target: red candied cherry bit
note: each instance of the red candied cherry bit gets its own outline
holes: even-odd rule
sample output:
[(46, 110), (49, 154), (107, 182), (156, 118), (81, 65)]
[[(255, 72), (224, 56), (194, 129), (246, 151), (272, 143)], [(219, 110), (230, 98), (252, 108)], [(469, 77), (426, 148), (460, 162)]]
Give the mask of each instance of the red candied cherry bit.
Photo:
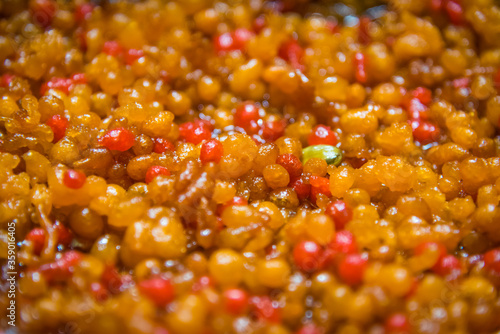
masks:
[(278, 53), (279, 57), (290, 63), (293, 68), (303, 71), (305, 68), (303, 62), (304, 50), (295, 39), (290, 39), (281, 45)]
[(255, 36), (255, 34), (251, 31), (245, 28), (237, 28), (233, 33), (233, 47), (236, 49), (241, 50), (245, 49), (247, 42)]
[(303, 167), (301, 162), (299, 158), (293, 154), (287, 153), (288, 154), (283, 154), (278, 156), (276, 163), (280, 165), (286, 169), (289, 174), (291, 178), (298, 178), (302, 173)]
[(91, 15), (92, 11), (94, 10), (94, 6), (92, 4), (88, 3), (82, 3), (84, 4), (78, 5), (75, 9), (74, 15), (76, 23), (81, 23), (88, 19)]
[(413, 129), (413, 133), (414, 139), (422, 144), (428, 144), (434, 142), (438, 140), (440, 134), (440, 130), (437, 126), (430, 122), (426, 121), (413, 121), (411, 124)]
[(452, 83), (453, 87), (456, 89), (464, 88), (468, 88), (470, 85), (471, 79), (467, 77), (461, 77), (463, 78), (458, 78), (453, 80)]
[(73, 84), (73, 80), (65, 78), (52, 78), (51, 80), (43, 84), (40, 89), (40, 93), (41, 95), (45, 95), (48, 90), (51, 89), (56, 89), (66, 94), (69, 94), (70, 89)]
[(85, 73), (75, 73), (71, 78), (73, 84), (85, 84), (87, 83), (87, 79)]
[(112, 294), (116, 294), (121, 291), (124, 284), (124, 280), (114, 265), (106, 265), (102, 274), (100, 280), (104, 287)]
[(434, 255), (435, 259), (435, 261), (434, 265), (438, 265), (437, 264), (441, 259), (443, 257), (447, 254), (447, 250), (445, 246), (441, 243), (437, 242), (433, 242), (429, 241), (430, 242), (423, 242), (416, 246), (414, 250), (414, 254), (417, 256), (428, 255), (426, 256), (432, 255), (430, 256)]
[(86, 176), (85, 173), (71, 169), (68, 169), (64, 174), (63, 178), (63, 182), (66, 187), (73, 189), (77, 189), (81, 188), (84, 184), (86, 180)]
[(111, 56), (116, 57), (122, 56), (124, 51), (119, 42), (115, 41), (106, 41), (103, 46), (102, 52), (106, 54)]
[(260, 15), (254, 19), (252, 26), (253, 30), (257, 33), (259, 33), (266, 25), (267, 24), (265, 15)]
[(431, 10), (434, 12), (440, 12), (443, 8), (443, 0), (431, 0), (430, 5)]
[(143, 57), (144, 57), (144, 51), (139, 49), (129, 49), (125, 54), (125, 62), (127, 65), (131, 65), (137, 60)]
[(8, 87), (12, 81), (15, 77), (15, 75), (5, 73), (7, 74), (3, 74), (0, 79), (0, 87)]
[(29, 5), (30, 13), (34, 22), (41, 27), (46, 28), (50, 26), (55, 16), (57, 9), (57, 5), (56, 1), (52, 0), (32, 0)]
[(358, 37), (359, 41), (364, 45), (366, 45), (370, 43), (371, 42), (371, 38), (369, 34), (369, 27), (371, 23), (370, 17), (362, 16), (359, 20)]
[(303, 326), (295, 333), (298, 334), (322, 334), (323, 332), (319, 327), (314, 324), (307, 324)]
[(311, 185), (305, 181), (302, 177), (300, 177), (295, 179), (290, 182), (289, 187), (293, 188), (298, 196), (299, 200), (303, 200), (307, 199), (310, 195), (311, 189)]
[(184, 123), (179, 126), (180, 137), (186, 141), (194, 144), (198, 144), (205, 140), (209, 140), (211, 137), (212, 126), (208, 122), (200, 120), (197, 120), (193, 122), (188, 122)]
[(209, 276), (206, 275), (202, 276), (193, 284), (192, 289), (193, 292), (197, 292), (203, 290), (207, 288), (214, 287), (215, 284), (213, 279)]
[(430, 109), (417, 98), (411, 98), (406, 104), (405, 102), (405, 106), (407, 109), (408, 115), (410, 119), (415, 120), (426, 120), (429, 118), (428, 111)]
[(259, 108), (255, 104), (251, 102), (245, 102), (237, 107), (234, 116), (234, 124), (239, 127), (243, 128), (247, 133), (253, 134), (257, 133), (260, 128), (258, 122), (260, 118)]
[(347, 254), (340, 262), (338, 268), (338, 273), (342, 280), (349, 285), (353, 286), (358, 285), (362, 282), (364, 273), (367, 266), (367, 259), (360, 254)]
[(496, 248), (485, 253), (484, 256), (484, 262), (485, 268), (494, 272), (495, 273), (500, 275), (500, 248)]
[(416, 98), (422, 103), (427, 106), (429, 105), (432, 100), (432, 92), (428, 89), (424, 87), (418, 87), (412, 91), (412, 95), (415, 99)]
[(261, 320), (266, 321), (273, 323), (281, 323), (281, 313), (277, 305), (275, 306), (272, 300), (267, 296), (256, 296), (251, 298), (250, 303), (253, 308), (254, 313), (257, 317), (257, 318)]
[(355, 76), (356, 80), (361, 83), (366, 83), (367, 81), (366, 66), (366, 59), (365, 55), (361, 52), (355, 52), (354, 56)]
[(173, 300), (175, 293), (174, 287), (170, 280), (165, 279), (161, 278), (152, 278), (145, 280), (141, 281), (138, 285), (139, 290), (142, 294), (148, 298), (158, 307), (164, 307)]
[(436, 264), (432, 268), (433, 271), (437, 274), (441, 276), (448, 276), (454, 274), (456, 275), (461, 273), (461, 266), (460, 262), (458, 258), (452, 255), (446, 255), (442, 257), (441, 257)]
[(170, 176), (171, 174), (167, 168), (162, 166), (152, 166), (148, 168), (148, 169), (145, 176), (145, 181), (146, 183), (150, 183), (152, 181), (159, 175)]
[(224, 308), (227, 313), (234, 315), (239, 315), (245, 312), (248, 306), (249, 301), (249, 297), (246, 291), (242, 289), (234, 288), (232, 289), (228, 289), (224, 291), (223, 296), (223, 302)]
[(321, 124), (314, 127), (311, 133), (308, 137), (308, 145), (330, 145), (334, 146), (338, 143), (338, 139), (336, 133), (332, 131), (330, 127)]
[(73, 240), (73, 234), (70, 229), (69, 229), (64, 225), (59, 222), (57, 222), (54, 226), (57, 233), (57, 243), (62, 245), (66, 247), (70, 247), (69, 246)]
[(314, 197), (315, 197), (320, 194), (323, 194), (328, 197), (333, 196), (331, 195), (330, 186), (330, 182), (328, 178), (324, 177), (314, 176), (314, 175), (309, 178), (311, 189), (312, 196), (314, 193)]
[(322, 251), (320, 245), (313, 241), (303, 241), (294, 246), (293, 253), (293, 257), (295, 265), (302, 270), (306, 272), (313, 272), (317, 270), (320, 266), (320, 262)]
[(232, 33), (228, 32), (226, 32), (214, 37), (213, 44), (215, 50), (217, 54), (221, 54), (230, 51), (234, 50), (234, 37)]
[(53, 143), (57, 142), (65, 136), (69, 123), (69, 121), (63, 116), (56, 114), (51, 117), (46, 123), (52, 130), (54, 134)]
[(223, 151), (223, 146), (222, 144), (219, 140), (215, 139), (211, 139), (213, 140), (206, 141), (202, 144), (200, 152), (200, 159), (203, 164), (205, 164), (209, 162), (213, 162), (218, 163), (222, 157)]
[(336, 230), (342, 230), (349, 221), (351, 221), (353, 214), (352, 210), (346, 202), (342, 200), (337, 200), (328, 204), (325, 210), (326, 214), (331, 217), (335, 224)]
[(451, 22), (455, 25), (463, 25), (465, 22), (464, 11), (461, 4), (457, 1), (453, 0), (447, 0), (445, 4), (445, 8), (444, 8)]
[(153, 151), (160, 154), (165, 152), (168, 151), (175, 151), (175, 147), (171, 142), (164, 138), (156, 138), (154, 144)]
[(26, 236), (26, 240), (30, 241), (33, 245), (33, 250), (35, 255), (40, 255), (44, 247), (45, 241), (45, 230), (41, 228), (33, 228)]
[(107, 131), (101, 140), (101, 144), (105, 147), (111, 150), (122, 151), (126, 151), (131, 148), (134, 144), (135, 140), (134, 134), (127, 129), (120, 127)]
[(41, 265), (39, 270), (49, 282), (66, 280), (72, 276), (75, 266), (80, 262), (83, 257), (83, 255), (77, 251), (71, 250), (64, 253), (61, 258), (58, 259), (54, 262)]
[(102, 302), (109, 298), (109, 294), (107, 290), (102, 283), (98, 282), (92, 282), (90, 286), (90, 290), (92, 295), (96, 301), (101, 302)]
[(407, 316), (403, 313), (395, 313), (386, 319), (384, 326), (385, 329), (385, 333), (390, 334), (408, 334), (411, 332), (411, 328), (409, 320)]
[(344, 230), (337, 232), (332, 240), (329, 245), (329, 248), (338, 253), (349, 254), (354, 254), (358, 252), (358, 247), (354, 236), (351, 232)]
[(286, 122), (283, 118), (282, 120), (270, 121), (265, 122), (265, 123), (262, 130), (262, 138), (268, 141), (274, 141), (278, 139), (279, 137), (283, 136), (286, 126)]

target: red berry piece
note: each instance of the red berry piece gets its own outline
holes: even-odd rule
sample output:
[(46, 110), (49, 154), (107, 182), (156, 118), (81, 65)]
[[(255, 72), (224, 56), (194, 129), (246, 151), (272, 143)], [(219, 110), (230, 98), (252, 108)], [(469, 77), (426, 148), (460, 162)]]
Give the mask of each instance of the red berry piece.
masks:
[(43, 28), (47, 28), (51, 25), (56, 13), (57, 9), (57, 3), (53, 0), (32, 0), (29, 5), (30, 13), (32, 18), (35, 23)]
[(324, 177), (315, 176), (311, 176), (309, 180), (311, 187), (311, 199), (315, 204), (318, 194), (322, 194), (328, 197), (332, 196), (330, 189), (330, 182), (328, 178)]
[(73, 80), (64, 78), (52, 78), (51, 80), (41, 86), (40, 91), (40, 95), (45, 95), (49, 89), (56, 89), (66, 94), (66, 95), (70, 93), (69, 92), (73, 84)]
[(265, 15), (259, 15), (259, 16), (255, 18), (252, 25), (253, 29), (256, 33), (259, 33), (267, 24)]
[(237, 28), (233, 33), (233, 47), (238, 50), (244, 50), (246, 47), (246, 45), (250, 39), (252, 39), (255, 35), (253, 32), (245, 28)]
[(4, 87), (7, 88), (15, 77), (15, 75), (5, 73), (7, 74), (3, 74), (0, 78), (0, 87)]
[(127, 65), (131, 65), (136, 61), (141, 58), (144, 57), (144, 51), (139, 49), (129, 49), (125, 54), (125, 62)]
[(52, 130), (53, 134), (54, 132), (54, 137), (52, 142), (55, 143), (62, 139), (65, 135), (69, 124), (69, 121), (63, 116), (56, 114), (51, 117), (46, 123)]
[(224, 291), (223, 296), (223, 301), (224, 309), (230, 314), (235, 315), (239, 315), (245, 312), (248, 307), (249, 302), (249, 298), (247, 292), (242, 289), (235, 288), (233, 289), (229, 289)]
[(433, 12), (437, 13), (441, 11), (443, 8), (443, 0), (431, 0), (430, 4), (430, 8)]
[(284, 120), (279, 120), (275, 121), (266, 121), (262, 129), (262, 138), (266, 140), (267, 141), (274, 141), (278, 139), (279, 137), (283, 136), (286, 126), (286, 121)]
[(107, 131), (105, 135), (101, 138), (101, 144), (105, 147), (111, 150), (123, 151), (127, 151), (129, 149), (134, 145), (135, 139), (134, 135), (128, 130), (121, 127)]
[(453, 87), (456, 89), (464, 88), (468, 88), (470, 86), (471, 80), (469, 77), (461, 77), (463, 78), (458, 78), (453, 80), (452, 83)]
[(430, 122), (426, 121), (414, 121), (411, 123), (413, 130), (413, 135), (415, 140), (424, 145), (429, 143), (436, 142), (439, 138), (440, 134), (440, 130), (437, 126)]
[(338, 138), (335, 132), (331, 130), (330, 126), (321, 125), (321, 124), (314, 127), (312, 132), (308, 137), (308, 145), (330, 145), (335, 146), (338, 142)]
[(103, 47), (102, 52), (108, 55), (115, 57), (123, 56), (124, 51), (119, 42), (115, 41), (106, 41)]
[(411, 328), (409, 320), (407, 316), (403, 313), (395, 313), (386, 319), (384, 329), (385, 327), (385, 333), (388, 334), (408, 334), (411, 332)]
[(485, 268), (494, 272), (495, 274), (500, 275), (500, 248), (496, 248), (485, 253), (484, 256), (484, 264)]
[(344, 230), (342, 231), (338, 231), (335, 235), (332, 241), (330, 243), (328, 247), (337, 253), (348, 254), (354, 254), (358, 252), (358, 247), (353, 234), (348, 231)]
[(253, 309), (253, 311), (257, 318), (263, 321), (267, 321), (273, 323), (281, 323), (281, 314), (280, 310), (277, 305), (275, 305), (271, 299), (267, 296), (256, 296), (251, 298), (250, 303)]
[(207, 288), (214, 287), (215, 284), (212, 278), (209, 276), (204, 275), (199, 278), (198, 281), (193, 284), (192, 289), (193, 292), (197, 292), (203, 290)]
[(221, 54), (234, 50), (234, 36), (230, 32), (226, 32), (219, 35), (215, 37), (213, 43), (214, 49), (217, 54)]
[(247, 133), (252, 134), (257, 133), (260, 128), (258, 123), (260, 119), (260, 112), (258, 107), (254, 104), (250, 102), (246, 102), (237, 107), (234, 117), (234, 124), (239, 127), (244, 129)]
[(292, 154), (283, 154), (278, 156), (276, 163), (280, 165), (286, 169), (292, 179), (297, 178), (302, 174), (303, 167), (301, 162), (299, 158), (296, 156)]
[(324, 212), (334, 220), (335, 226), (337, 230), (342, 230), (349, 221), (351, 221), (353, 214), (352, 210), (346, 202), (342, 200), (337, 200), (328, 204)]
[(407, 102), (405, 106), (407, 109), (408, 115), (410, 119), (415, 120), (426, 120), (429, 118), (428, 111), (430, 109), (417, 98), (412, 98)]
[(289, 187), (293, 188), (298, 196), (299, 200), (303, 200), (307, 199), (310, 195), (311, 189), (311, 185), (304, 180), (303, 177), (298, 177), (290, 182)]
[(87, 79), (85, 73), (75, 73), (71, 78), (73, 84), (85, 84), (87, 83)]
[(26, 240), (30, 241), (33, 245), (33, 250), (35, 255), (40, 255), (43, 250), (45, 243), (46, 234), (44, 229), (40, 228), (33, 228), (26, 236)]
[(342, 280), (347, 284), (353, 286), (358, 285), (362, 282), (364, 273), (367, 266), (367, 260), (360, 254), (347, 254), (340, 262), (338, 268), (338, 273)]
[(57, 221), (54, 227), (57, 233), (57, 243), (66, 247), (69, 247), (74, 238), (73, 234), (70, 229), (69, 229), (64, 225)]
[(59, 281), (63, 281), (68, 279), (72, 276), (74, 271), (74, 267), (80, 262), (83, 256), (82, 254), (76, 251), (71, 250), (64, 253), (62, 257), (58, 259), (54, 262), (41, 265), (39, 269), (42, 274), (49, 282)]
[(73, 189), (77, 189), (81, 188), (84, 184), (86, 180), (86, 176), (85, 173), (71, 169), (68, 169), (64, 174), (63, 178), (63, 182), (66, 187)]
[(282, 44), (279, 50), (279, 57), (290, 63), (291, 66), (299, 70), (304, 71), (305, 67), (303, 63), (304, 50), (295, 39), (292, 39)]
[(141, 281), (138, 285), (139, 290), (142, 294), (148, 298), (158, 307), (163, 307), (172, 301), (175, 295), (174, 287), (170, 281), (166, 279), (160, 278), (153, 278)]
[(453, 0), (447, 0), (445, 4), (445, 8), (444, 8), (451, 22), (455, 25), (462, 25), (465, 23), (465, 19), (464, 12), (462, 5), (457, 1)]
[(222, 144), (219, 140), (215, 139), (211, 139), (213, 140), (206, 141), (202, 144), (200, 152), (200, 159), (203, 164), (205, 164), (209, 162), (213, 162), (218, 163), (222, 157), (223, 152), (223, 148)]
[(94, 9), (93, 5), (88, 3), (84, 3), (82, 4), (77, 6), (74, 13), (75, 21), (80, 24), (90, 18), (91, 14)]
[(415, 99), (416, 98), (422, 103), (427, 106), (429, 105), (432, 100), (432, 92), (428, 89), (424, 87), (418, 87), (412, 91), (412, 95)]
[(306, 272), (313, 272), (317, 270), (320, 266), (320, 259), (322, 254), (322, 250), (320, 246), (316, 242), (312, 241), (303, 241), (294, 246), (293, 255), (295, 265), (302, 270)]
[(437, 263), (431, 268), (435, 273), (441, 276), (458, 276), (461, 272), (461, 266), (460, 262), (458, 258), (452, 255), (445, 255), (439, 259)]
[(165, 152), (168, 151), (174, 152), (175, 151), (175, 147), (171, 142), (166, 139), (162, 138), (156, 138), (154, 144), (153, 151), (160, 154)]
[(371, 21), (369, 17), (363, 16), (359, 18), (358, 36), (359, 42), (364, 45), (368, 45), (371, 41), (371, 37), (369, 33), (369, 27), (371, 23)]
[(124, 280), (114, 265), (106, 265), (103, 272), (101, 276), (101, 282), (106, 289), (112, 294), (116, 294), (122, 291), (124, 286)]
[(354, 55), (354, 61), (353, 61), (355, 68), (355, 76), (356, 80), (360, 83), (366, 83), (367, 81), (366, 66), (366, 59), (365, 55), (361, 52), (356, 52)]
[(159, 175), (170, 176), (171, 174), (167, 168), (166, 167), (158, 166), (152, 166), (148, 168), (148, 169), (145, 176), (145, 181), (146, 183), (150, 183), (152, 181)]
[(200, 120), (197, 120), (193, 122), (188, 122), (184, 123), (179, 126), (180, 138), (186, 141), (194, 144), (198, 144), (205, 140), (209, 140), (211, 137), (212, 126), (208, 122)]

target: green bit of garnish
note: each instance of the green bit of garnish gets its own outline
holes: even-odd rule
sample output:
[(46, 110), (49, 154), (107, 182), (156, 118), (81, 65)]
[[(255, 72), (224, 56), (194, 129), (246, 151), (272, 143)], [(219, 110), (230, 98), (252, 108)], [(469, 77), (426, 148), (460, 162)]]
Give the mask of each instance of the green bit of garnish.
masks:
[(333, 164), (337, 166), (341, 163), (343, 155), (340, 149), (334, 146), (328, 145), (315, 145), (306, 147), (302, 151), (302, 162), (305, 164), (309, 159), (313, 158), (317, 158), (324, 159), (328, 165)]

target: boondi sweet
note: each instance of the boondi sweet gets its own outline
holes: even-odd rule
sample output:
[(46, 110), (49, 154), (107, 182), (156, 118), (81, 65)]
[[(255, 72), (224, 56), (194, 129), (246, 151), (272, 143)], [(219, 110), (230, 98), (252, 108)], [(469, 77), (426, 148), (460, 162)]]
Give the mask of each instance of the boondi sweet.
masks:
[[(8, 225), (14, 223), (17, 241), (17, 304), (16, 333), (245, 334), (296, 334), (495, 333), (500, 330), (500, 4), (492, 0), (309, 1), (305, 0), (247, 1), (180, 0), (176, 1), (1, 0), (0, 6), (0, 254), (3, 283), (8, 276)], [(8, 284), (0, 284), (0, 329), (13, 329), (7, 324)]]

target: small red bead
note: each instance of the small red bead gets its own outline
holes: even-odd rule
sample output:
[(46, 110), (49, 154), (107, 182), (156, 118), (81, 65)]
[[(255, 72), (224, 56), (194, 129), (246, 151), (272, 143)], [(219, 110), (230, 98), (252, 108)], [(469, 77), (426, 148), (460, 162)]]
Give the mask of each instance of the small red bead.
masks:
[(145, 280), (141, 281), (138, 285), (139, 291), (148, 298), (158, 307), (164, 307), (174, 299), (175, 293), (174, 287), (170, 281), (166, 279), (160, 278), (152, 278)]
[(452, 0), (447, 0), (445, 4), (445, 10), (451, 22), (455, 25), (463, 25), (465, 22), (464, 10), (463, 10), (462, 6), (459, 2)]
[(342, 230), (349, 221), (351, 221), (353, 214), (352, 210), (346, 202), (342, 200), (337, 200), (328, 204), (324, 212), (334, 220), (335, 226), (337, 230)]
[(200, 159), (203, 164), (205, 164), (209, 162), (213, 162), (218, 163), (222, 157), (223, 151), (223, 146), (222, 144), (219, 140), (215, 139), (211, 139), (213, 140), (206, 141), (202, 144), (200, 152)]
[(303, 200), (307, 199), (310, 195), (311, 189), (311, 185), (304, 180), (303, 177), (299, 177), (295, 179), (294, 179), (290, 182), (289, 187), (293, 188), (298, 196), (299, 200)]
[(75, 84), (85, 84), (87, 83), (87, 79), (85, 73), (74, 73), (76, 74), (72, 75), (71, 79), (74, 85)]
[(175, 152), (175, 147), (171, 142), (166, 139), (162, 138), (156, 138), (154, 143), (153, 152), (161, 154), (167, 151)]
[(306, 272), (313, 272), (317, 270), (320, 266), (320, 261), (322, 253), (322, 249), (316, 242), (312, 241), (303, 241), (294, 246), (293, 255), (295, 265), (302, 270)]
[(364, 45), (368, 45), (371, 41), (371, 37), (369, 33), (369, 26), (371, 22), (370, 18), (366, 16), (362, 16), (359, 20), (358, 37), (359, 42)]
[(340, 262), (338, 268), (338, 273), (342, 280), (349, 285), (353, 286), (358, 285), (363, 281), (363, 277), (365, 270), (367, 266), (367, 260), (360, 254), (347, 254)]
[(255, 18), (252, 25), (253, 29), (256, 33), (259, 33), (266, 25), (267, 24), (265, 15), (259, 15), (259, 16)]
[(109, 294), (107, 290), (102, 283), (98, 282), (92, 282), (90, 286), (90, 290), (92, 294), (92, 295), (96, 301), (101, 302), (105, 301), (109, 296)]
[(440, 135), (440, 130), (437, 126), (430, 122), (426, 121), (412, 121), (411, 124), (413, 129), (413, 133), (414, 139), (422, 144), (428, 144), (434, 142), (438, 140)]
[(82, 254), (76, 251), (71, 250), (64, 253), (62, 257), (58, 259), (54, 262), (41, 265), (39, 269), (47, 281), (51, 282), (56, 281), (63, 281), (68, 279), (73, 275), (74, 268), (81, 260), (83, 256)]
[(148, 168), (148, 169), (145, 176), (145, 181), (146, 183), (150, 183), (152, 181), (159, 175), (170, 176), (171, 174), (167, 168), (162, 166), (152, 166)]
[(107, 131), (105, 135), (101, 138), (101, 144), (105, 147), (111, 150), (123, 151), (127, 151), (129, 149), (134, 145), (135, 139), (134, 135), (128, 130), (121, 127)]
[(442, 257), (438, 260), (438, 261), (432, 268), (433, 271), (437, 274), (441, 276), (448, 276), (453, 274), (456, 275), (460, 274), (461, 270), (461, 265), (459, 259), (452, 255), (446, 255)]
[(280, 165), (286, 169), (292, 179), (297, 178), (302, 174), (303, 167), (301, 162), (299, 158), (293, 154), (292, 154), (286, 153), (288, 154), (283, 154), (278, 156), (276, 163)]
[(253, 308), (253, 311), (257, 318), (261, 320), (266, 321), (273, 323), (281, 323), (281, 313), (278, 307), (274, 305), (272, 300), (267, 296), (256, 296), (251, 298), (250, 303)]
[(245, 28), (237, 28), (233, 33), (233, 47), (236, 49), (240, 50), (244, 50), (248, 41), (254, 37), (255, 35), (253, 32)]
[(15, 77), (15, 75), (6, 73), (7, 74), (3, 74), (0, 79), (0, 87), (4, 87), (7, 88)]
[(57, 142), (65, 136), (67, 128), (69, 124), (69, 121), (63, 116), (56, 114), (51, 117), (46, 123), (52, 130), (54, 134), (53, 143)]
[(338, 138), (335, 132), (331, 130), (330, 126), (321, 125), (321, 124), (314, 127), (311, 133), (308, 137), (308, 145), (330, 145), (335, 146), (338, 142)]
[(213, 279), (209, 276), (206, 275), (202, 276), (193, 284), (192, 289), (193, 292), (197, 292), (205, 289), (208, 288), (214, 287), (215, 284)]
[(290, 63), (292, 67), (299, 70), (304, 71), (305, 67), (303, 63), (304, 50), (295, 39), (291, 39), (286, 42), (282, 44), (278, 52), (279, 57)]
[(144, 57), (144, 51), (139, 49), (129, 49), (125, 54), (125, 62), (127, 65), (131, 65), (137, 60), (143, 57)]
[(485, 253), (484, 256), (484, 264), (486, 269), (490, 270), (499, 275), (500, 275), (500, 248), (496, 248)]
[(427, 120), (429, 117), (428, 113), (430, 109), (417, 98), (411, 98), (405, 105), (408, 115), (411, 120)]
[(470, 86), (471, 80), (469, 77), (461, 77), (463, 78), (458, 78), (453, 80), (452, 83), (453, 87), (456, 89), (464, 88), (468, 88)]
[(55, 229), (57, 233), (57, 243), (66, 247), (69, 247), (74, 238), (73, 234), (70, 229), (69, 229), (64, 225), (59, 222), (57, 222), (54, 226)]
[(205, 140), (209, 140), (211, 137), (212, 126), (208, 122), (200, 120), (197, 120), (193, 122), (187, 122), (180, 125), (179, 128), (180, 138), (186, 141), (194, 144), (198, 144)]
[(328, 197), (332, 196), (330, 189), (330, 182), (328, 178), (324, 177), (314, 176), (315, 175), (311, 176), (309, 180), (311, 187), (311, 199), (315, 202), (318, 195), (322, 194)]
[(329, 245), (329, 248), (338, 253), (349, 254), (354, 254), (358, 252), (358, 247), (354, 236), (351, 232), (344, 230), (337, 232), (332, 240)]
[(75, 20), (77, 23), (81, 23), (88, 19), (91, 15), (92, 11), (94, 10), (94, 6), (93, 5), (88, 3), (83, 3), (85, 4), (78, 5), (75, 10), (74, 14)]
[(112, 294), (116, 294), (122, 291), (124, 284), (124, 280), (114, 265), (106, 265), (102, 274), (100, 281), (108, 291)]
[(30, 8), (29, 6), (31, 16), (34, 22), (41, 27), (46, 28), (50, 26), (55, 16), (57, 9), (57, 3), (53, 0), (35, 0), (30, 2)]
[(115, 41), (106, 41), (104, 44), (102, 51), (104, 53), (111, 56), (116, 57), (122, 56), (124, 52), (119, 42)]
[(274, 141), (278, 139), (279, 137), (283, 136), (286, 126), (286, 121), (284, 120), (279, 120), (275, 121), (266, 121), (262, 129), (262, 138), (266, 140), (267, 141)]
[(432, 92), (428, 89), (424, 87), (418, 87), (412, 91), (412, 95), (413, 97), (418, 99), (423, 104), (428, 106), (432, 100)]
[(40, 255), (43, 250), (45, 243), (46, 234), (44, 229), (40, 228), (33, 228), (26, 236), (26, 240), (30, 241), (33, 245), (33, 250), (35, 255)]
[(295, 333), (298, 334), (322, 334), (323, 332), (323, 330), (317, 326), (313, 324), (308, 324), (303, 326)]
[(366, 59), (365, 55), (361, 52), (356, 52), (354, 55), (354, 61), (353, 61), (355, 68), (355, 76), (356, 80), (360, 83), (366, 83), (367, 81), (366, 66)]
[(214, 49), (218, 55), (219, 54), (220, 54), (234, 50), (234, 37), (232, 33), (228, 32), (219, 35), (215, 37), (213, 43)]
[(73, 85), (73, 81), (72, 79), (62, 78), (52, 78), (51, 80), (43, 84), (40, 89), (40, 93), (41, 95), (45, 95), (49, 89), (56, 89), (66, 94), (66, 95), (70, 93), (69, 92)]
[(443, 0), (431, 0), (430, 5), (431, 10), (434, 12), (440, 12), (443, 8)]
[(235, 288), (233, 289), (229, 289), (224, 291), (223, 296), (223, 301), (224, 309), (230, 314), (235, 315), (239, 315), (245, 312), (248, 306), (249, 301), (249, 297), (246, 291), (242, 289)]
[(71, 169), (68, 169), (64, 174), (63, 181), (64, 185), (69, 188), (73, 189), (77, 189), (81, 188), (84, 184), (86, 180), (86, 176), (85, 173)]
[(260, 116), (259, 108), (254, 104), (250, 102), (246, 102), (237, 107), (234, 117), (234, 124), (239, 127), (243, 128), (247, 133), (252, 134), (257, 133), (260, 127), (258, 123)]
[(407, 316), (403, 313), (395, 313), (386, 319), (384, 329), (385, 327), (385, 333), (388, 334), (408, 334), (411, 332), (411, 328), (409, 320)]

